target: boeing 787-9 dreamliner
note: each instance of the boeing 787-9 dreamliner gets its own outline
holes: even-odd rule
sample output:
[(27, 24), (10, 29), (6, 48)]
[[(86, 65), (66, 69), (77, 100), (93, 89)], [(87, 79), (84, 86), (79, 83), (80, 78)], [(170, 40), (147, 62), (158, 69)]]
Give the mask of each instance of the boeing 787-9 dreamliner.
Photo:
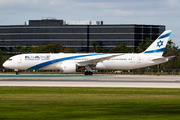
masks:
[(136, 53), (80, 53), (82, 54), (74, 53), (49, 53), (27, 54), (23, 54), (12, 56), (2, 65), (6, 68), (18, 70), (60, 70), (61, 73), (72, 73), (76, 72), (77, 69), (81, 68), (85, 68), (85, 70), (84, 74), (87, 75), (91, 75), (93, 74), (93, 70), (128, 70), (140, 68), (155, 65), (166, 62), (171, 58), (175, 56), (164, 57), (162, 56), (169, 38), (172, 31), (173, 30), (167, 30), (162, 33), (144, 52), (135, 54)]

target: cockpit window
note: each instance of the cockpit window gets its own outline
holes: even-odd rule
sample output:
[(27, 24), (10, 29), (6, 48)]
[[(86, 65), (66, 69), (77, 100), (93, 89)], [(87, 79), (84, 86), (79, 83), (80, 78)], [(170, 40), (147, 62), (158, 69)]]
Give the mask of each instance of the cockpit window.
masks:
[(12, 61), (11, 57), (9, 60), (8, 58), (8, 61)]

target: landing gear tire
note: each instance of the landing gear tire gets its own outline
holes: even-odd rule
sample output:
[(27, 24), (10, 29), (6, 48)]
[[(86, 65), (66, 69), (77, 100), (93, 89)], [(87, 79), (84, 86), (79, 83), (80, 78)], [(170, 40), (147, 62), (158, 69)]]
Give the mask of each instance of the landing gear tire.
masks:
[(19, 73), (20, 72), (16, 71), (16, 75), (19, 75)]
[(84, 75), (93, 75), (93, 72), (89, 71), (86, 71), (85, 70)]
[(19, 75), (19, 73), (18, 69), (14, 69), (14, 70), (16, 73), (16, 75)]
[(93, 72), (90, 72), (89, 75), (93, 75)]

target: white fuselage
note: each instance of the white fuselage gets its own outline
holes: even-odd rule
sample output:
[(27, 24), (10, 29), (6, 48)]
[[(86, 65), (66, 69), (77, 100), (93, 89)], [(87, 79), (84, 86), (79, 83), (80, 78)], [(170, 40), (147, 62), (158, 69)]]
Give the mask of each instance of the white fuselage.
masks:
[(105, 53), (106, 54), (101, 53), (97, 53), (91, 54), (92, 53), (76, 54), (78, 53), (70, 54), (63, 53), (55, 54), (25, 54), (17, 55), (12, 57), (2, 65), (6, 68), (12, 69), (27, 70), (59, 70), (63, 73), (69, 73), (76, 72), (77, 69), (82, 67), (86, 68), (85, 75), (92, 75), (92, 70), (127, 70), (139, 68), (146, 67), (163, 63), (168, 61), (168, 59), (173, 57), (175, 56), (163, 57), (162, 56), (164, 51), (172, 30), (167, 30), (162, 33), (144, 52), (139, 54), (119, 53), (111, 53), (113, 54)]
[[(3, 64), (3, 66), (10, 69), (29, 70), (60, 70), (60, 65), (63, 63), (74, 63), (78, 66), (86, 66), (83, 64), (81, 64), (81, 62), (86, 61), (90, 61), (94, 59), (98, 59), (112, 54), (101, 54), (103, 53), (97, 54), (86, 54), (88, 53), (82, 54), (71, 54), (61, 53), (57, 54), (53, 53), (55, 54), (25, 54), (17, 55), (12, 57)], [(90, 64), (91, 68), (95, 70), (106, 70), (104, 69), (111, 70), (118, 70), (122, 69), (127, 70), (145, 67), (155, 65), (169, 61), (166, 59), (162, 60), (158, 60), (154, 61), (151, 59), (155, 59), (160, 57), (153, 54), (131, 54), (125, 53), (127, 54), (120, 55), (106, 60), (100, 61), (95, 64), (94, 63)], [(116, 55), (114, 52), (113, 54)]]

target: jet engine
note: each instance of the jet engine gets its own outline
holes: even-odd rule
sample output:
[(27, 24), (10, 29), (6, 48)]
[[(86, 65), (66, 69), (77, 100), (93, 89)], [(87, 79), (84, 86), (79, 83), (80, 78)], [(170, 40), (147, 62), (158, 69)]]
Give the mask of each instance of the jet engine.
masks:
[(60, 72), (63, 73), (71, 73), (76, 72), (77, 67), (76, 63), (72, 62), (64, 62), (60, 64)]

